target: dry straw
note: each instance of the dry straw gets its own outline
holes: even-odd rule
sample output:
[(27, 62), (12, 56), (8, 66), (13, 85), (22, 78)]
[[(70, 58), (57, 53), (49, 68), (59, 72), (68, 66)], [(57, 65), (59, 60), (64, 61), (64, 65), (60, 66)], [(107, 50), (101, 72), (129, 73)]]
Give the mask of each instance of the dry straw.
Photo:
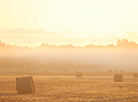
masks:
[(138, 77), (138, 73), (134, 73), (133, 77), (134, 75), (134, 77)]
[(114, 74), (114, 82), (123, 82), (123, 74)]
[(18, 94), (31, 94), (35, 92), (35, 88), (33, 78), (32, 76), (26, 76), (28, 77), (24, 77), (16, 78), (16, 87)]

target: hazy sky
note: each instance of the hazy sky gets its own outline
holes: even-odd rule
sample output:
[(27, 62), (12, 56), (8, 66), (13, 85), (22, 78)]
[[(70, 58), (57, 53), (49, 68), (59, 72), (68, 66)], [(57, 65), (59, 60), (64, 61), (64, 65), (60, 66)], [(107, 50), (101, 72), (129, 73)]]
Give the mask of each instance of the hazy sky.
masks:
[(115, 44), (116, 40), (120, 38), (127, 38), (128, 40), (132, 40), (138, 43), (138, 11), (137, 13), (138, 7), (138, 0), (0, 0), (0, 36), (0, 40), (1, 40), (7, 43), (20, 45), (37, 46), (42, 43), (46, 43), (58, 45), (63, 44), (67, 44), (71, 43), (71, 44), (83, 46), (87, 44), (99, 44), (103, 45), (112, 43)]

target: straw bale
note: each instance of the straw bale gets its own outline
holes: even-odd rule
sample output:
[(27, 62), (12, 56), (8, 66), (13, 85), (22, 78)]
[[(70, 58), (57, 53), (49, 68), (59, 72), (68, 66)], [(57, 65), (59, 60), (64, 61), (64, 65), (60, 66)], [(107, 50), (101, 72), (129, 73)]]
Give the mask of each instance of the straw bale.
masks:
[(124, 73), (124, 71), (122, 70), (120, 70), (120, 73)]
[(123, 82), (123, 74), (114, 74), (114, 82)]
[(31, 94), (35, 92), (35, 88), (33, 78), (32, 76), (26, 76), (28, 77), (24, 77), (16, 78), (16, 87), (18, 94)]
[(76, 77), (82, 77), (82, 72), (76, 72)]
[(133, 75), (134, 77), (138, 77), (138, 73), (134, 73)]

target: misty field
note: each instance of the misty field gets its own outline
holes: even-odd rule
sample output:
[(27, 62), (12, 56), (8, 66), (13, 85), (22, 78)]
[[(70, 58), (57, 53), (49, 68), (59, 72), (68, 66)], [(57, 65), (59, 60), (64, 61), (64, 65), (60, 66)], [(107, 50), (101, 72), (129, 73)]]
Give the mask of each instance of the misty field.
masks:
[[(111, 72), (113, 73), (101, 71), (103, 72), (96, 72), (84, 71), (83, 73), (83, 77), (81, 78), (76, 78), (75, 73), (77, 72), (73, 71), (66, 71), (68, 72), (60, 71), (50, 71), (48, 72), (44, 72), (37, 74), (32, 75), (32, 73), (34, 72), (27, 73), (23, 75), (22, 73), (18, 74), (8, 74), (10, 73), (4, 74), (0, 73), (0, 101), (3, 102), (13, 102), (11, 101), (17, 102), (21, 101), (22, 102), (58, 102), (95, 102), (99, 101), (104, 102), (108, 101), (112, 102), (112, 101), (116, 102), (120, 101), (125, 102), (131, 102), (129, 101), (137, 102), (138, 100), (138, 78), (134, 78), (132, 72), (125, 72), (124, 75), (124, 82), (113, 82), (113, 78), (114, 72)], [(29, 76), (29, 74), (33, 76), (35, 84), (35, 88), (36, 90), (34, 94), (17, 94), (16, 87), (16, 78), (18, 77)]]

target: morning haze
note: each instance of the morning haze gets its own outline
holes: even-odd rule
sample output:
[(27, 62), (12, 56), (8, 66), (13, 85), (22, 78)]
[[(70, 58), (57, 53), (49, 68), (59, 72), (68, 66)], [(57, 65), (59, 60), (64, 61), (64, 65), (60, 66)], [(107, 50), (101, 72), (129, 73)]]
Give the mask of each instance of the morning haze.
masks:
[(138, 102), (138, 84), (137, 86), (138, 78), (138, 27), (138, 11), (137, 0), (89, 0), (0, 0), (0, 15), (1, 13), (0, 22), (0, 102), (67, 102), (114, 102)]
[(122, 69), (128, 71), (136, 71), (137, 69), (137, 63), (138, 53), (137, 55), (138, 45), (134, 42), (130, 41), (130, 42), (126, 39), (121, 40), (119, 39), (116, 44), (116, 46), (112, 44), (104, 46), (98, 45), (97, 46), (92, 44), (91, 45), (87, 45), (84, 47), (76, 47), (70, 44), (68, 45), (55, 46), (55, 45), (44, 44), (44, 43), (37, 47), (30, 47), (32, 48), (18, 46), (16, 45), (12, 45), (6, 44), (1, 42), (1, 47), (0, 45), (1, 53), (1, 67), (8, 67), (21, 68), (28, 67), (32, 68), (37, 67), (51, 69), (51, 68), (56, 69), (56, 68), (60, 69), (64, 69), (65, 67), (68, 69), (75, 69), (86, 70), (96, 71), (94, 70), (100, 71), (98, 70), (105, 71), (109, 69), (115, 70), (113, 69)]

